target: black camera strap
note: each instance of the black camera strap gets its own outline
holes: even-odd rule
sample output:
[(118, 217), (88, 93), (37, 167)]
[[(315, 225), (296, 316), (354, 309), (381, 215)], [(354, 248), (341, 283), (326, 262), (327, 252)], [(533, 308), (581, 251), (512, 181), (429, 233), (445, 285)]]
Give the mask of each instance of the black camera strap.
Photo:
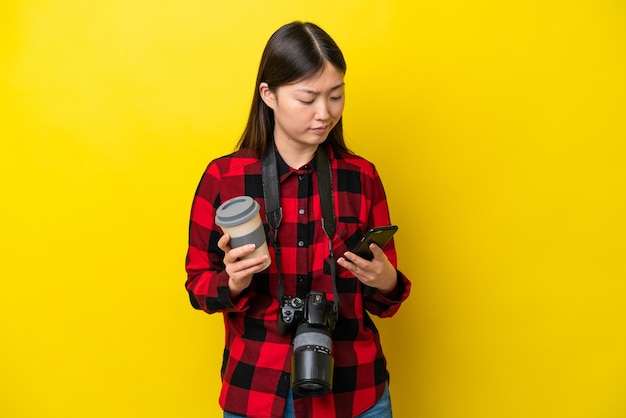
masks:
[[(268, 235), (275, 250), (278, 275), (278, 295), (279, 303), (282, 303), (284, 295), (284, 287), (282, 277), (281, 252), (278, 237), (278, 231), (282, 218), (282, 209), (280, 205), (279, 178), (274, 141), (270, 139), (266, 153), (262, 161), (262, 179), (266, 210), (267, 221), (272, 231)], [(322, 227), (329, 241), (329, 262), (334, 294), (332, 329), (338, 316), (339, 302), (336, 280), (336, 262), (332, 244), (336, 231), (336, 225), (332, 184), (332, 171), (331, 162), (323, 146), (319, 145), (316, 152), (316, 171), (318, 179), (318, 186), (322, 211)]]

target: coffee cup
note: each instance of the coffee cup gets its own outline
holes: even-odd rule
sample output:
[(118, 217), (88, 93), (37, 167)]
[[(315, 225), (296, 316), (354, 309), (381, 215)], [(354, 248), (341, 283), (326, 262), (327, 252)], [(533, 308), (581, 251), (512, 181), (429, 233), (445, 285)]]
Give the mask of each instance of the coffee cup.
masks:
[(265, 270), (271, 263), (264, 227), (259, 214), (260, 204), (248, 196), (240, 196), (228, 200), (222, 203), (216, 211), (215, 222), (226, 233), (230, 235), (230, 246), (234, 248), (249, 244), (255, 244), (255, 250), (242, 258), (249, 258), (264, 255), (268, 256), (262, 270)]

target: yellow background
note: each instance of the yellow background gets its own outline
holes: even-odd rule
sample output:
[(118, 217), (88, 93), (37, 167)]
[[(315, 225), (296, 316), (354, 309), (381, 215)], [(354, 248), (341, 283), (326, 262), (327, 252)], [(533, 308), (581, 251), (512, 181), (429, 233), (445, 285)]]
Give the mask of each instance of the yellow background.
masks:
[(189, 205), (201, 173), (209, 160), (232, 150), (247, 116), (260, 54), (269, 35), (281, 25), (296, 18), (322, 25), (342, 47), (348, 63), (345, 127), (349, 147), (376, 163), (386, 185), (394, 222), (401, 226), (397, 238), (401, 268), (414, 281), (413, 294), (394, 319), (379, 321), (392, 378), (391, 385), (396, 417), (461, 418), (521, 417), (618, 418), (626, 417), (626, 221), (626, 123), (626, 11), (623, 1), (329, 1), (151, 1), (5, 0), (0, 7), (0, 229), (0, 417), (219, 417), (217, 401), (223, 332), (221, 318), (192, 310), (183, 287)]

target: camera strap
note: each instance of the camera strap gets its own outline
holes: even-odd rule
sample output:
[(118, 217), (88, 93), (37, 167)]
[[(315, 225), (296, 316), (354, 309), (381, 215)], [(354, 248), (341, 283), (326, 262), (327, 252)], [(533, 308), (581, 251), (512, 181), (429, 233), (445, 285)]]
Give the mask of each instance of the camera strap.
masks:
[[(282, 277), (281, 252), (278, 237), (278, 231), (282, 218), (282, 209), (280, 205), (279, 178), (274, 141), (270, 139), (266, 153), (262, 161), (262, 180), (264, 193), (267, 221), (272, 231), (268, 235), (275, 250), (278, 274), (278, 295), (279, 303), (283, 303), (284, 289)], [(332, 243), (336, 230), (336, 223), (334, 211), (334, 203), (332, 186), (332, 171), (331, 162), (323, 146), (319, 145), (316, 152), (316, 171), (318, 179), (318, 187), (322, 211), (322, 227), (329, 241), (329, 262), (334, 294), (332, 330), (338, 317), (339, 299), (336, 281), (336, 263)]]

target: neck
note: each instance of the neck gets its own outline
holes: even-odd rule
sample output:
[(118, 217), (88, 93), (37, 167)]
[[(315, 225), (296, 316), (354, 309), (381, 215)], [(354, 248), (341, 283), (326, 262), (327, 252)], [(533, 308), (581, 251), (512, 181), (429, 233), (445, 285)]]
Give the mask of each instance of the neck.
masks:
[(298, 169), (312, 160), (317, 150), (318, 144), (307, 146), (294, 146), (289, 142), (286, 143), (278, 140), (275, 143), (277, 151), (285, 162), (291, 167), (295, 169)]

